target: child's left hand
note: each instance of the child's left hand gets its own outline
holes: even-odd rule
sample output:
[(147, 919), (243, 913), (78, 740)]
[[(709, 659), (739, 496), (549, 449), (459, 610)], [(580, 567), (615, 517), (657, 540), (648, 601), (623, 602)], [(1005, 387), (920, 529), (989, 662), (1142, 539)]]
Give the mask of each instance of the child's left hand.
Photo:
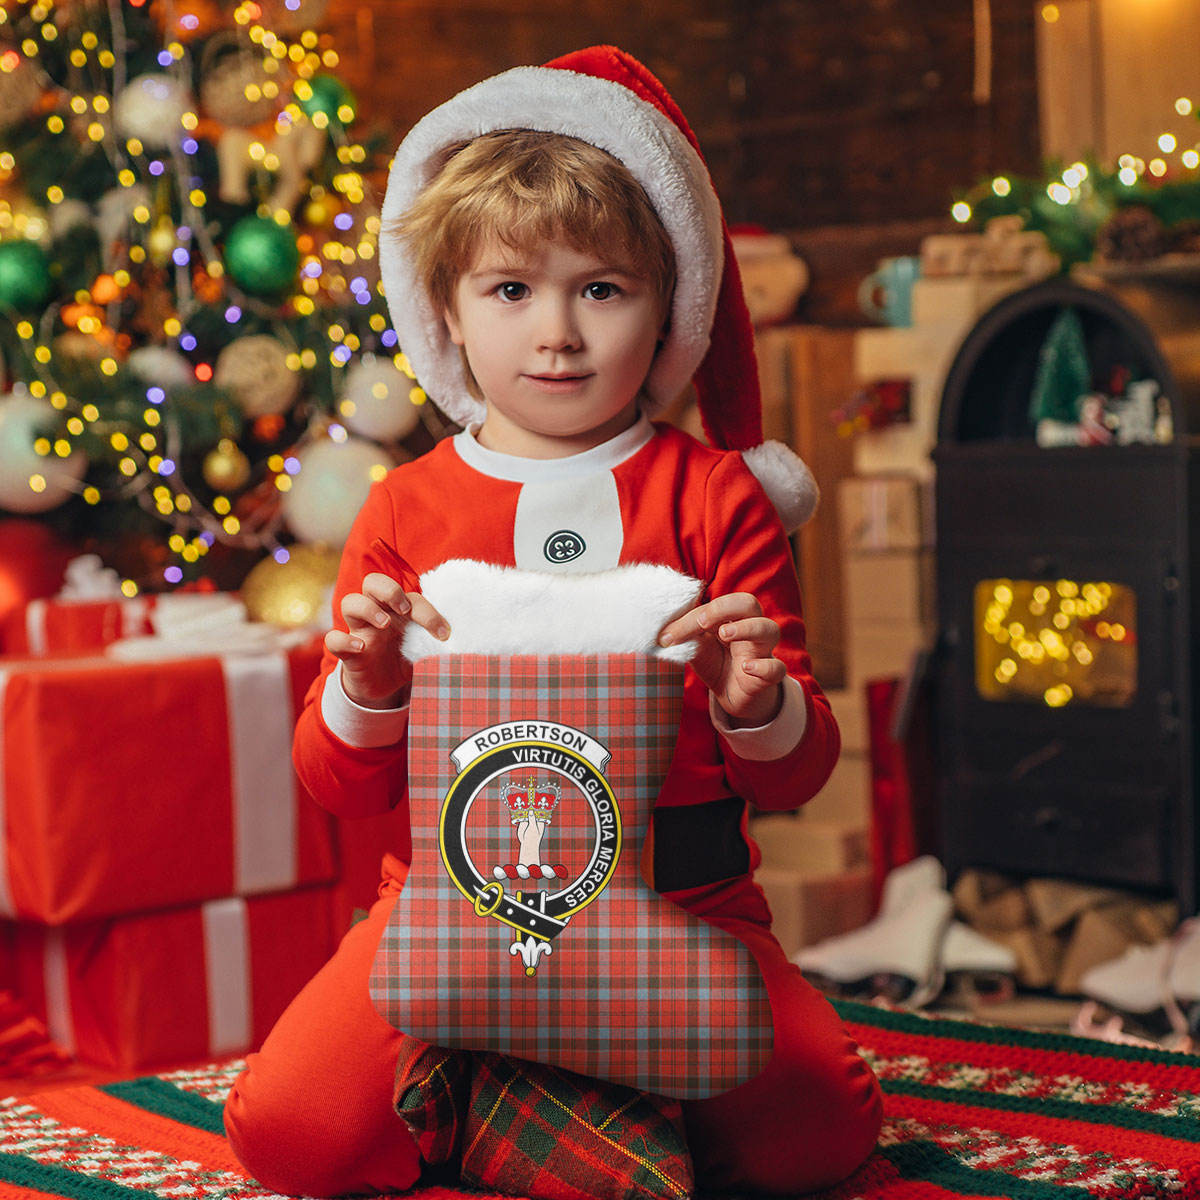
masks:
[(664, 646), (694, 639), (699, 644), (691, 665), (735, 726), (755, 726), (769, 723), (781, 710), (786, 665), (772, 654), (782, 635), (777, 622), (765, 616), (757, 599), (749, 593), (730, 593), (700, 605), (667, 624), (659, 634), (659, 644)]

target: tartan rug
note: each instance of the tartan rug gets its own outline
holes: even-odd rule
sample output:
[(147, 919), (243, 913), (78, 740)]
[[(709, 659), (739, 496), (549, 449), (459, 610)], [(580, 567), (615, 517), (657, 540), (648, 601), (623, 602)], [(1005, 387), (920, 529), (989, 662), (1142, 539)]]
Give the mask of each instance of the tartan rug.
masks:
[[(886, 1117), (878, 1150), (854, 1176), (814, 1200), (952, 1200), (956, 1197), (1007, 1197), (1013, 1200), (1119, 1200), (1156, 1197), (1200, 1200), (1200, 1057), (1097, 1042), (1067, 1035), (1026, 1032), (888, 1010), (841, 1000), (836, 1005), (883, 1081)], [(72, 1087), (0, 1101), (0, 1200), (39, 1200), (44, 1197), (121, 1199), (219, 1197), (231, 1200), (268, 1200), (270, 1194), (240, 1172), (221, 1133), (220, 1104), (240, 1064), (152, 1076), (100, 1087)], [(408, 1192), (412, 1200), (450, 1200), (489, 1194), (441, 1186)]]

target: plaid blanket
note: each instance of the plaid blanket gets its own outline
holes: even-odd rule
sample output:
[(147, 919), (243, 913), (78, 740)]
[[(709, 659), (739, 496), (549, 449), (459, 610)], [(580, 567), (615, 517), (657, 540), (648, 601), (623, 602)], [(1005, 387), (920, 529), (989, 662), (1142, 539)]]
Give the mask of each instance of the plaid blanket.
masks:
[[(1200, 1056), (1102, 1043), (1060, 1034), (1029, 1032), (903, 1013), (842, 1000), (836, 1005), (882, 1080), (886, 1116), (878, 1150), (844, 1183), (805, 1200), (946, 1200), (1005, 1197), (1011, 1200), (1200, 1200)], [(199, 1200), (274, 1200), (269, 1193), (240, 1170), (221, 1132), (221, 1103), (242, 1064), (232, 1063), (98, 1087), (69, 1087), (0, 1101), (0, 1200)], [(479, 1200), (475, 1187), (420, 1184), (405, 1200)]]
[(639, 868), (651, 810), (674, 750), (682, 699), (684, 667), (638, 656), (453, 656), (425, 660), (416, 667), (408, 732), (413, 858), (407, 882), (380, 944), (371, 983), (374, 1004), (390, 1023), (432, 1045), (501, 1053), (659, 1094), (695, 1099), (729, 1090), (760, 1072), (771, 1054), (774, 1030), (765, 985), (751, 953), (731, 936), (681, 910), (646, 885)]

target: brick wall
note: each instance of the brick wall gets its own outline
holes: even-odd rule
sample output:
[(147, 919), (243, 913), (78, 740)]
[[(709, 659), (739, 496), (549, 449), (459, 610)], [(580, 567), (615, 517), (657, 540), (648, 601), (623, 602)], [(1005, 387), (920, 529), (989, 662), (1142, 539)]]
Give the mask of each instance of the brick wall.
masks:
[(830, 225), (867, 225), (945, 217), (952, 189), (993, 170), (1036, 172), (1039, 159), (1033, 5), (1027, 0), (990, 0), (993, 51), (992, 96), (988, 104), (973, 103), (975, 39), (972, 5), (962, 0), (628, 0), (332, 0), (329, 22), (343, 56), (341, 74), (359, 91), (365, 111), (400, 137), (424, 112), (467, 85), (510, 66), (538, 62), (594, 42), (617, 42), (642, 59), (671, 89), (699, 135), (729, 218), (791, 231)]

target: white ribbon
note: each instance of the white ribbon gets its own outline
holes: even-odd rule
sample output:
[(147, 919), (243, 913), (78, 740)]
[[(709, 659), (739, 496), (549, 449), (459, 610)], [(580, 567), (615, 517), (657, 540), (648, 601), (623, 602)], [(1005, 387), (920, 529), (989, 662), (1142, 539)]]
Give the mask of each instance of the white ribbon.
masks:
[(9, 844), (7, 826), (7, 811), (5, 781), (6, 776), (5, 763), (5, 697), (7, 682), (12, 668), (0, 668), (0, 914), (7, 916), (14, 916), (15, 912), (9, 876)]
[(66, 930), (60, 927), (52, 927), (45, 930), (43, 957), (43, 974), (46, 1010), (47, 1031), (51, 1039), (73, 1055), (77, 1049), (71, 1007), (69, 974), (66, 950)]
[[(252, 1041), (252, 986), (247, 906), (245, 901), (237, 897), (206, 903), (201, 908), (209, 1033), (209, 1053), (216, 1055), (244, 1052)], [(65, 928), (54, 927), (44, 930), (43, 971), (47, 1030), (52, 1040), (72, 1054), (76, 1049)]]
[(201, 908), (203, 928), (209, 1034), (209, 1053), (217, 1055), (244, 1052), (252, 1041), (252, 985), (247, 905), (243, 899), (235, 897), (206, 903)]
[(221, 656), (226, 692), (233, 793), (234, 851), (234, 891), (240, 895), (286, 890), (297, 884), (297, 800), (291, 760), (292, 726), (291, 686), (287, 657), (279, 654), (247, 656)]
[(121, 637), (127, 637), (137, 636), (144, 633), (151, 608), (152, 599), (140, 596), (120, 602), (121, 628)]
[(46, 623), (47, 603), (46, 599), (34, 599), (26, 605), (26, 634), (30, 653), (42, 655), (46, 650)]

